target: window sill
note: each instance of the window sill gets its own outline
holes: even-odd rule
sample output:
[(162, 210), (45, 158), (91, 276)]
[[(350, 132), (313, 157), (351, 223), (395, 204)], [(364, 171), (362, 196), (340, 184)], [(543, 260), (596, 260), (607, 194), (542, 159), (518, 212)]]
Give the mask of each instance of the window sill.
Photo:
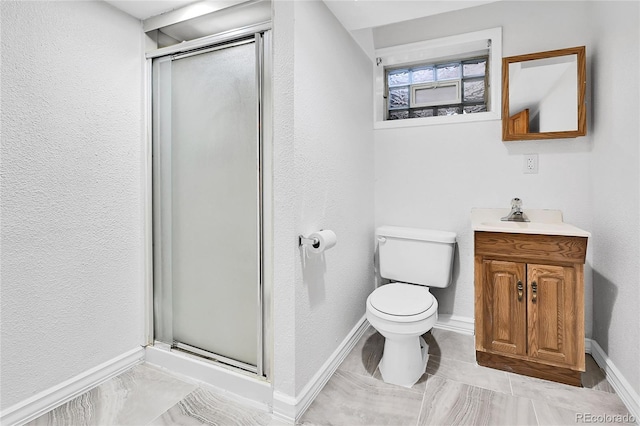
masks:
[(455, 115), (451, 116), (426, 117), (422, 118), (414, 118), (398, 120), (374, 121), (374, 130), (381, 129), (390, 129), (423, 126), (454, 124), (474, 122), (485, 121), (493, 121), (502, 120), (499, 112), (480, 112), (479, 113)]

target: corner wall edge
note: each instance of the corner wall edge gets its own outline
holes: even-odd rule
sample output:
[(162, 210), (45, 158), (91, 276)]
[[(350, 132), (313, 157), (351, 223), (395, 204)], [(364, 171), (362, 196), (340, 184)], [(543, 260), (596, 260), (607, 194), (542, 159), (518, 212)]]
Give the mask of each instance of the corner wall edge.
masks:
[(615, 365), (608, 355), (596, 341), (592, 339), (585, 339), (585, 348), (589, 348), (588, 353), (590, 353), (598, 365), (605, 373), (606, 378), (612, 386), (630, 413), (635, 419), (636, 422), (640, 421), (640, 396), (626, 379)]
[(305, 412), (340, 365), (367, 330), (369, 325), (365, 315), (363, 315), (342, 342), (309, 381), (297, 396), (293, 397), (277, 391), (273, 391), (273, 415), (278, 419), (290, 424), (295, 424)]

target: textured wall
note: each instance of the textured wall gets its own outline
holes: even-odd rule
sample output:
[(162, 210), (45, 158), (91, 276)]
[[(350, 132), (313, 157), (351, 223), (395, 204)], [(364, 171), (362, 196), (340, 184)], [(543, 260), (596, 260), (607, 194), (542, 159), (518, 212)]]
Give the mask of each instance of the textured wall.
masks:
[(2, 313), (1, 338), (2, 409), (10, 406), (129, 350), (142, 342), (141, 130), (141, 94), (142, 62), (140, 23), (102, 2), (3, 2), (1, 6), (2, 66), (2, 167), (2, 231)]
[[(640, 388), (640, 368), (637, 362), (640, 346), (638, 305), (640, 301), (639, 282), (640, 235), (639, 202), (640, 193), (638, 108), (639, 102), (638, 77), (638, 2), (509, 2), (505, 1), (375, 29), (374, 37), (377, 48), (499, 26), (503, 27), (503, 56), (507, 56), (582, 45), (587, 47), (587, 74), (588, 136), (575, 139), (502, 143), (500, 121), (375, 131), (376, 151), (376, 224), (394, 224), (440, 228), (455, 231), (459, 236), (459, 253), (455, 281), (450, 288), (434, 292), (440, 301), (441, 312), (473, 317), (473, 249), (468, 211), (473, 207), (507, 207), (510, 197), (520, 196), (526, 208), (556, 208), (563, 211), (565, 220), (592, 232), (585, 271), (586, 293), (585, 319), (587, 336), (592, 336), (605, 350), (637, 392)], [(539, 153), (539, 175), (522, 175), (523, 153)]]
[[(274, 94), (274, 296), (274, 315), (275, 389), (289, 396), (296, 397), (364, 314), (366, 297), (373, 289), (373, 152), (371, 110), (372, 65), (347, 32), (321, 1), (299, 2), (277, 1), (274, 5)], [(303, 258), (296, 244), (298, 233), (309, 233), (322, 228), (335, 230), (339, 243), (322, 256)]]
[(297, 236), (296, 218), (297, 210), (296, 185), (299, 180), (299, 175), (294, 164), (294, 85), (294, 3), (289, 1), (277, 1), (272, 3), (273, 11), (273, 72), (273, 112), (274, 116), (273, 137), (273, 276), (273, 333), (274, 374), (273, 381), (275, 390), (289, 396), (295, 396), (295, 349), (295, 291), (299, 284), (296, 278), (297, 249), (295, 244)]
[(638, 119), (640, 115), (640, 89), (638, 78), (640, 43), (640, 6), (638, 2), (616, 2), (613, 8), (609, 2), (592, 2), (591, 6), (592, 20), (590, 27), (593, 32), (593, 67), (594, 109), (592, 169), (590, 184), (593, 192), (593, 262), (594, 338), (634, 388), (640, 395), (640, 309), (640, 200), (640, 131)]
[(294, 117), (296, 185), (298, 232), (309, 233), (322, 228), (334, 230), (338, 238), (338, 244), (322, 256), (297, 259), (296, 320), (296, 392), (300, 391), (328, 358), (364, 314), (366, 298), (373, 289), (373, 139), (371, 109), (372, 101), (372, 64), (322, 1), (295, 3), (295, 73), (294, 78), (295, 108)]
[[(473, 261), (473, 234), (470, 228), (470, 212), (473, 207), (509, 207), (510, 199), (517, 196), (523, 200), (524, 208), (546, 208), (562, 210), (566, 221), (587, 230), (591, 229), (591, 194), (589, 186), (589, 162), (593, 141), (592, 136), (563, 140), (502, 142), (500, 120), (450, 125), (439, 125), (375, 131), (376, 154), (376, 224), (404, 225), (449, 230), (457, 233), (459, 242), (454, 281), (449, 288), (433, 290), (440, 303), (440, 313), (469, 317), (474, 316)], [(382, 47), (502, 26), (503, 56), (507, 56), (584, 45), (589, 57), (591, 36), (585, 8), (576, 7), (574, 2), (499, 2), (468, 9), (374, 29), (376, 47)], [(523, 157), (524, 153), (539, 153), (539, 174), (523, 174)], [(591, 334), (591, 275), (588, 264), (586, 270), (586, 333)], [(592, 245), (587, 252), (588, 259), (592, 254)]]

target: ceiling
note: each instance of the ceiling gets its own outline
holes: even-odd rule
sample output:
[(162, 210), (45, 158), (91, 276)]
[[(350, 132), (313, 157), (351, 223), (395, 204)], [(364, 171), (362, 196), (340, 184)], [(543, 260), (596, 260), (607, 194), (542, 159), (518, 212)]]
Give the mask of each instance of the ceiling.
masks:
[(472, 7), (493, 2), (499, 0), (462, 0), (458, 1), (426, 0), (324, 0), (324, 2), (347, 30), (352, 31), (365, 28), (371, 28), (389, 24), (447, 12)]
[(182, 7), (188, 4), (196, 2), (200, 0), (105, 0), (106, 2), (111, 4), (117, 8), (132, 16), (142, 20)]
[[(346, 29), (351, 31), (359, 29), (375, 27), (417, 18), (476, 6), (499, 0), (462, 0), (458, 1), (430, 0), (324, 0), (325, 3)], [(132, 16), (142, 20), (170, 11), (201, 0), (106, 0), (110, 4)], [(204, 2), (212, 3), (216, 0), (202, 0)]]

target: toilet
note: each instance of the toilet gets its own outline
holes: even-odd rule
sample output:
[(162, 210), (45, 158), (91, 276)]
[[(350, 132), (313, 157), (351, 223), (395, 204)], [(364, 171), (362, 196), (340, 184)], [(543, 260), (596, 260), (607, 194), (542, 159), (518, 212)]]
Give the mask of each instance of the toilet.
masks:
[(428, 347), (421, 335), (430, 330), (437, 321), (438, 302), (428, 288), (445, 288), (451, 283), (456, 236), (454, 232), (389, 226), (381, 226), (376, 231), (376, 235), (380, 276), (392, 282), (382, 285), (367, 297), (366, 316), (368, 321), (385, 339), (383, 356), (379, 366), (383, 380), (387, 383), (408, 387), (413, 386), (425, 372), (428, 355)]

